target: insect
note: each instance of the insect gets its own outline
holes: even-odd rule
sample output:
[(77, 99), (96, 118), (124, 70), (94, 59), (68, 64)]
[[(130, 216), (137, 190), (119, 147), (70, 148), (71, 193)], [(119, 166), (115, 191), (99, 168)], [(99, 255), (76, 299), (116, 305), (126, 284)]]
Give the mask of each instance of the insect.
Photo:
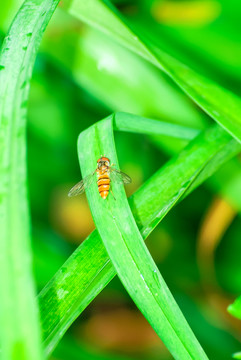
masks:
[(111, 190), (111, 182), (119, 183), (123, 183), (127, 184), (132, 182), (131, 178), (126, 174), (112, 167), (115, 164), (110, 164), (110, 159), (104, 156), (100, 156), (102, 157), (97, 161), (97, 168), (90, 174), (84, 178), (78, 183), (69, 191), (68, 196), (71, 197), (76, 196), (82, 194), (93, 182), (95, 178), (97, 183), (100, 196), (104, 199), (106, 199), (108, 195)]

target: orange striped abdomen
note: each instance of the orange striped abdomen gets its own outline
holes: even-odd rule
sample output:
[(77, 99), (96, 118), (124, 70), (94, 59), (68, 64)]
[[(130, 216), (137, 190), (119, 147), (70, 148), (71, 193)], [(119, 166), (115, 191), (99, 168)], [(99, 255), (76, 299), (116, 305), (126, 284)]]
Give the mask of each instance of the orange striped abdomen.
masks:
[(109, 176), (107, 172), (100, 174), (98, 171), (97, 175), (98, 179), (97, 182), (98, 188), (100, 195), (105, 200), (108, 195), (110, 187), (110, 180)]

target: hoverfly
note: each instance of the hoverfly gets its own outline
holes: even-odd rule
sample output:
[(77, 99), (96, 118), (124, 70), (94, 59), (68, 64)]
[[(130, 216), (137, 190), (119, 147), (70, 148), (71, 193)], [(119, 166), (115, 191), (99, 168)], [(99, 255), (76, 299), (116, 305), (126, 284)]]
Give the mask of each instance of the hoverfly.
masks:
[(68, 196), (71, 197), (76, 196), (83, 193), (93, 182), (95, 178), (98, 186), (98, 190), (100, 195), (103, 199), (106, 199), (108, 195), (111, 190), (110, 186), (111, 182), (128, 184), (132, 181), (130, 177), (126, 174), (112, 167), (113, 164), (110, 165), (110, 159), (104, 156), (100, 156), (102, 157), (97, 161), (97, 168), (90, 174), (84, 178), (78, 183), (69, 191)]

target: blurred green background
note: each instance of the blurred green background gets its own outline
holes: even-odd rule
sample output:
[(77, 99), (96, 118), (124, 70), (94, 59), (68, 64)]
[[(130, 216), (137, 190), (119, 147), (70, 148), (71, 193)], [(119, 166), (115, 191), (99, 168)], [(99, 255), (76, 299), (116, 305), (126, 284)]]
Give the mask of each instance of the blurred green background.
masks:
[[(32, 221), (34, 269), (38, 291), (44, 286), (73, 251), (86, 237), (94, 227), (85, 197), (67, 198), (68, 189), (81, 179), (77, 157), (76, 144), (78, 135), (82, 130), (113, 112), (118, 110), (203, 129), (212, 122), (173, 82), (157, 69), (121, 47), (102, 34), (84, 25), (58, 8), (45, 34), (34, 70), (28, 107), (28, 158), (29, 192)], [(226, 312), (226, 308), (241, 292), (240, 240), (241, 182), (240, 157), (229, 162), (208, 181), (182, 202), (162, 221), (147, 241), (151, 253), (173, 294), (210, 359), (227, 360), (236, 351), (240, 350), (241, 324)], [(153, 39), (162, 48), (189, 66), (237, 94), (241, 95), (241, 3), (237, 0), (180, 1), (176, 0), (120, 0), (113, 2), (142, 32)], [(84, 359), (129, 359), (167, 360), (172, 358), (143, 316), (137, 310), (116, 277), (75, 322), (69, 330), (54, 353), (52, 358), (65, 360)], [(133, 183), (125, 189), (129, 196), (134, 191), (174, 154), (185, 146), (186, 142), (162, 137), (117, 133), (115, 139), (121, 169), (132, 177)], [(2, 1), (0, 16), (0, 36), (1, 42), (22, 0)]]

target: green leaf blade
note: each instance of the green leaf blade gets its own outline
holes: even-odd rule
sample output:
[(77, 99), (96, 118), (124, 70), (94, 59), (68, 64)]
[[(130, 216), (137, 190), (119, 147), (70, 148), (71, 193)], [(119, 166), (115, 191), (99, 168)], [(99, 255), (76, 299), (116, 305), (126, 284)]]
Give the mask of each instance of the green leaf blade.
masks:
[[(207, 358), (181, 313), (148, 251), (139, 232), (128, 204), (123, 187), (112, 182), (111, 185), (115, 200), (110, 192), (107, 199), (103, 200), (98, 193), (97, 188), (97, 184), (94, 184), (91, 189), (87, 191), (91, 210), (96, 226), (118, 274), (125, 287), (136, 304), (166, 345), (172, 354), (177, 359), (190, 359), (194, 358), (207, 359)], [(111, 162), (118, 164), (114, 146), (113, 131), (113, 117), (104, 120), (83, 132), (80, 136), (78, 142), (78, 149), (80, 164), (84, 177), (91, 173), (96, 166), (96, 161), (102, 153), (111, 158)], [(137, 118), (132, 120), (138, 126)], [(86, 149), (85, 153), (82, 149)]]
[[(89, 0), (88, 4), (74, 0), (76, 1), (65, 0), (63, 6), (69, 13), (90, 25), (105, 33), (119, 43), (142, 57), (162, 70), (176, 82), (184, 91), (191, 98), (210, 116), (236, 139), (241, 143), (241, 100), (231, 92), (223, 88), (219, 85), (209, 79), (202, 76), (186, 66), (179, 61), (158, 48), (155, 45), (151, 40), (140, 34), (138, 30), (117, 11), (109, 1), (93, 0)], [(96, 13), (93, 9), (98, 9)]]
[(152, 53), (155, 53), (158, 59), (165, 68), (167, 73), (184, 91), (192, 100), (220, 125), (234, 137), (237, 141), (241, 142), (241, 102), (240, 98), (230, 91), (222, 87), (211, 80), (197, 73), (169, 55), (158, 49), (150, 44), (150, 48), (152, 49)]
[[(39, 295), (40, 303), (42, 326), (46, 354), (49, 355), (73, 321), (88, 305), (93, 299), (93, 292), (97, 294), (105, 287), (114, 276), (115, 272), (107, 253), (103, 246), (97, 231), (94, 231), (85, 241), (81, 246), (81, 251), (75, 251), (60, 270), (51, 281), (48, 286), (43, 289)], [(77, 274), (81, 274), (81, 278), (78, 277)]]
[(120, 131), (149, 134), (151, 135), (155, 134), (156, 135), (162, 135), (180, 139), (188, 140), (192, 139), (200, 133), (200, 131), (196, 129), (183, 126), (162, 121), (146, 118), (132, 114), (117, 112), (114, 117), (114, 126), (115, 130)]
[(0, 57), (0, 140), (1, 145), (0, 152), (0, 227), (1, 231), (0, 252), (0, 290), (1, 294), (0, 301), (0, 319), (2, 330), (0, 334), (1, 353), (2, 359), (37, 360), (42, 358), (41, 335), (31, 264), (30, 227), (26, 182), (26, 141), (25, 137), (26, 123), (26, 103), (28, 95), (29, 83), (36, 54), (43, 32), (58, 2), (57, 0), (39, 2), (35, 0), (24, 2), (16, 17), (2, 46)]
[[(173, 158), (155, 174), (129, 199), (129, 203), (141, 234), (144, 240), (175, 203), (177, 194), (180, 189), (180, 184), (187, 182), (195, 174), (197, 175), (187, 191), (190, 192), (212, 174), (226, 161), (241, 151), (241, 146), (224, 131), (217, 126), (201, 134), (190, 143), (187, 148), (180, 155)], [(88, 238), (75, 252), (63, 266), (52, 280), (46, 286), (39, 296), (40, 308), (44, 332), (45, 343), (48, 353), (54, 347), (68, 327), (88, 304), (92, 300), (96, 297), (103, 288), (115, 275), (115, 271), (109, 259), (100, 237), (95, 230)], [(87, 145), (83, 157), (87, 156), (87, 164), (83, 165), (84, 175), (90, 173), (96, 166), (96, 160), (102, 152), (100, 148), (91, 149), (89, 145), (91, 140), (87, 135), (86, 141)], [(57, 299), (56, 294), (60, 288), (67, 295), (62, 299)], [(196, 173), (195, 161), (199, 169), (202, 164), (208, 163), (200, 173)], [(68, 302), (68, 313), (65, 318), (62, 318), (60, 324), (58, 318), (61, 314), (66, 312)], [(94, 189), (94, 200), (102, 201), (98, 193), (96, 198), (96, 189)], [(55, 327), (51, 325), (47, 327), (54, 318)], [(109, 193), (111, 203), (115, 206), (114, 201)], [(119, 186), (113, 190), (120, 192)], [(168, 182), (174, 186), (166, 187)], [(90, 254), (95, 254), (94, 261)], [(66, 277), (66, 273), (70, 274), (71, 278)], [(92, 150), (97, 152), (92, 156)], [(92, 194), (92, 188), (87, 193)], [(181, 174), (178, 178), (177, 172)], [(183, 178), (180, 183), (180, 176)], [(87, 287), (81, 284), (88, 284)], [(96, 134), (100, 135), (96, 129)]]

